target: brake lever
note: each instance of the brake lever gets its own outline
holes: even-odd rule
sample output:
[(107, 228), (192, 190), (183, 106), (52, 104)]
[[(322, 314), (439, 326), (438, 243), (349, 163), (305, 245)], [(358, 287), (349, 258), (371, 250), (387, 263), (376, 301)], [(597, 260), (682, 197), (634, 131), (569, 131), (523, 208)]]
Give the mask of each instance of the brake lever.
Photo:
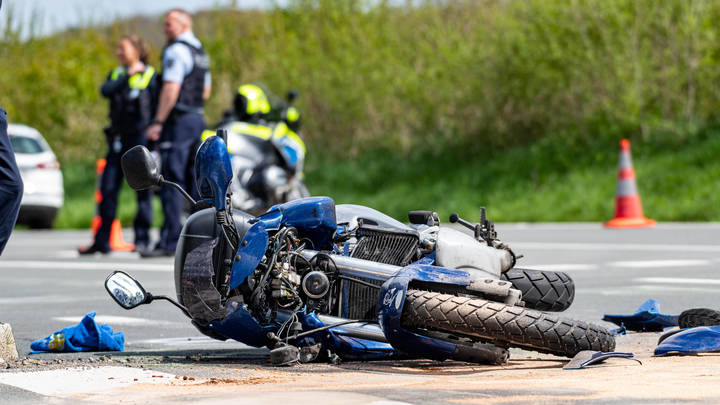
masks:
[(476, 239), (484, 241), (488, 246), (492, 246), (493, 241), (497, 240), (497, 233), (495, 230), (494, 223), (486, 218), (486, 208), (481, 206), (481, 220), (479, 224), (473, 224), (459, 217), (458, 213), (452, 213), (449, 218), (450, 223), (457, 223), (473, 231)]

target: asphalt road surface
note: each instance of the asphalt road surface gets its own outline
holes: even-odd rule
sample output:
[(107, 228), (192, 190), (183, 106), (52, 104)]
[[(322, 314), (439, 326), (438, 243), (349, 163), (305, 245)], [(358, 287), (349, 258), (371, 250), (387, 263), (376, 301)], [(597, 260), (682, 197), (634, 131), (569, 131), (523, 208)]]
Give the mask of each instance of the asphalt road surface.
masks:
[[(142, 259), (131, 253), (114, 253), (104, 256), (78, 257), (75, 248), (90, 241), (88, 231), (54, 232), (19, 231), (14, 233), (0, 261), (0, 321), (12, 324), (20, 355), (27, 355), (32, 341), (78, 321), (86, 313), (96, 311), (97, 320), (125, 333), (127, 353), (148, 353), (166, 358), (191, 353), (219, 353), (236, 364), (263, 365), (267, 352), (263, 349), (251, 349), (237, 342), (217, 342), (203, 336), (192, 327), (181, 313), (168, 303), (162, 301), (127, 311), (115, 304), (102, 286), (105, 278), (112, 270), (124, 270), (142, 282), (146, 289), (154, 294), (174, 295), (172, 258)], [(564, 314), (573, 318), (599, 322), (604, 314), (630, 314), (647, 299), (653, 298), (661, 302), (663, 312), (675, 314), (692, 307), (720, 308), (720, 224), (662, 224), (652, 229), (608, 230), (597, 224), (501, 224), (497, 226), (500, 237), (523, 256), (517, 267), (567, 271), (576, 282), (575, 304)], [(38, 400), (37, 394), (0, 383), (0, 403), (3, 396), (21, 402)], [(463, 387), (448, 387), (443, 398), (463, 399)], [(443, 403), (442, 398), (413, 396), (409, 403)], [(382, 364), (367, 365), (370, 373), (382, 372)], [(211, 377), (214, 363), (210, 362), (201, 373)], [(358, 396), (358, 403), (368, 403), (377, 392), (366, 391), (361, 395), (371, 395), (365, 402)], [(397, 400), (402, 394), (380, 395), (385, 400)], [(173, 365), (167, 364), (163, 370), (173, 374)], [(312, 370), (318, 370), (310, 366), (300, 366)]]

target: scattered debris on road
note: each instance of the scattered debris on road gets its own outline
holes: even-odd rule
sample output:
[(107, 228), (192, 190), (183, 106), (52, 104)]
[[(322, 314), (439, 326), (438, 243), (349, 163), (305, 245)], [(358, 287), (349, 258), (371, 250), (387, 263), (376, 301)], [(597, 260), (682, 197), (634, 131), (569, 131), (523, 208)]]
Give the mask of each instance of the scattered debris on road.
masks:
[(15, 341), (12, 330), (10, 324), (0, 322), (0, 367), (9, 362), (17, 359), (19, 355), (17, 350)]

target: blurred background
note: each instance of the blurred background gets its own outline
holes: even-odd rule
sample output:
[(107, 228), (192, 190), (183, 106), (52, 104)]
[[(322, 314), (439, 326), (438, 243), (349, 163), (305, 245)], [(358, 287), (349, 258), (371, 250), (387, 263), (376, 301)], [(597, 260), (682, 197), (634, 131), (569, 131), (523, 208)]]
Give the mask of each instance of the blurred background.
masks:
[[(302, 135), (308, 146), (305, 181), (313, 195), (331, 195), (338, 203), (367, 204), (404, 221), (410, 209), (433, 209), (445, 217), (452, 211), (472, 220), (479, 219), (480, 205), (488, 206), (488, 215), (495, 221), (600, 221), (612, 218), (619, 139), (630, 138), (645, 214), (661, 221), (720, 221), (720, 114), (720, 2), (700, 0), (500, 0), (372, 1), (368, 0), (206, 1), (95, 1), (5, 0), (0, 23), (0, 104), (7, 110), (9, 122), (26, 124), (40, 130), (57, 155), (64, 176), (66, 200), (55, 223), (56, 228), (88, 228), (94, 211), (95, 161), (106, 153), (107, 102), (99, 94), (99, 86), (116, 63), (114, 48), (121, 35), (136, 32), (152, 44), (151, 63), (158, 68), (163, 45), (162, 13), (178, 5), (195, 12), (195, 31), (211, 57), (214, 91), (205, 112), (208, 125), (218, 121), (240, 83), (258, 81), (279, 94), (297, 88), (304, 121)], [(126, 226), (135, 214), (135, 196), (126, 188), (120, 197), (119, 216)]]

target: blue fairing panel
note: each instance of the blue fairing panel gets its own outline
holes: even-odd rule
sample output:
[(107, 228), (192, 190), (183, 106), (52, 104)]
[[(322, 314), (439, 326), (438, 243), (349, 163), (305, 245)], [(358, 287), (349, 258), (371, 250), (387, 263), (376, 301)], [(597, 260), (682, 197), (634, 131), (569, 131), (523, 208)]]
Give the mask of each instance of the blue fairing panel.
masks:
[[(397, 357), (401, 355), (391, 345), (386, 342), (382, 342), (347, 336), (344, 335), (344, 331), (342, 325), (338, 327), (323, 331), (313, 334), (309, 343), (316, 342), (322, 343), (324, 348), (332, 351), (347, 360), (376, 360)], [(308, 330), (327, 326), (313, 313), (300, 315), (300, 320), (303, 325), (303, 329)], [(382, 332), (377, 324), (368, 324), (366, 328), (370, 330), (376, 329), (379, 335)]]
[(268, 234), (262, 222), (257, 222), (250, 227), (245, 235), (237, 250), (233, 264), (229, 287), (231, 290), (241, 285), (250, 274), (255, 270), (265, 254), (268, 242)]
[(209, 322), (207, 326), (216, 332), (228, 338), (256, 347), (266, 346), (270, 342), (267, 338), (267, 333), (277, 331), (278, 327), (274, 325), (261, 326), (246, 309), (240, 307), (222, 320)]
[(309, 197), (273, 206), (265, 213), (258, 217), (268, 230), (276, 230), (283, 226), (291, 226), (297, 228), (302, 236), (311, 239), (315, 249), (328, 248), (328, 243), (331, 239), (336, 229), (335, 208), (334, 201), (328, 197)]
[(454, 344), (420, 335), (403, 329), (401, 322), (401, 317), (408, 287), (411, 281), (420, 281), (467, 286), (472, 282), (472, 277), (464, 271), (419, 264), (412, 264), (402, 269), (382, 285), (377, 306), (379, 323), (387, 339), (394, 348), (400, 351), (411, 355), (440, 360), (444, 360), (451, 356), (456, 348)]
[(654, 356), (662, 356), (675, 353), (682, 354), (690, 354), (714, 352), (720, 351), (720, 326), (704, 326), (685, 329), (668, 337), (659, 344), (654, 352)]

